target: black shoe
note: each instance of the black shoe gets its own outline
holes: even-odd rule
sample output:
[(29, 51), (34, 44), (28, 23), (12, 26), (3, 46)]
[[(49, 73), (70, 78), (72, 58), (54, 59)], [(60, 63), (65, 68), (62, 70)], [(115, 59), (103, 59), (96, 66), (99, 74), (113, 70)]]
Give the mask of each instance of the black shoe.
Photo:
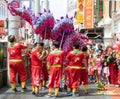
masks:
[(48, 89), (46, 86), (41, 88), (43, 89), (41, 90), (45, 90)]
[(42, 94), (39, 93), (34, 95), (37, 97), (39, 97), (44, 96)]
[(59, 91), (62, 92), (63, 90), (63, 88), (59, 88)]
[(22, 88), (21, 91), (23, 93), (27, 91), (28, 91), (26, 87), (24, 88)]
[(16, 89), (13, 89), (11, 90), (15, 93), (19, 91), (15, 88)]
[(65, 83), (64, 88), (66, 91), (67, 89), (67, 85)]
[(32, 95), (35, 95), (35, 92), (32, 92)]

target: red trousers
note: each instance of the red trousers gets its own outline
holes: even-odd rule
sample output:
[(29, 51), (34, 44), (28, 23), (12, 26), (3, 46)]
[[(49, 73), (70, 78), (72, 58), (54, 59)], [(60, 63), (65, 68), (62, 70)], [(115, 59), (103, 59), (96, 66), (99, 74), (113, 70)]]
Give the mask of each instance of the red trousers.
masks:
[(80, 86), (82, 83), (82, 81), (84, 85), (88, 85), (88, 70), (84, 69), (80, 69)]
[(48, 71), (46, 65), (47, 64), (43, 64), (42, 71), (42, 80), (43, 80), (47, 81), (48, 79)]
[(78, 88), (79, 87), (79, 83), (80, 73), (80, 69), (76, 69), (70, 68), (68, 70), (68, 80), (69, 78), (68, 87), (71, 88)]
[(65, 70), (64, 73), (65, 79), (64, 77), (65, 81), (65, 83), (67, 86), (69, 82), (68, 71), (69, 70)]
[(109, 75), (110, 84), (117, 84), (117, 67), (116, 63), (112, 62), (109, 63), (109, 67), (110, 77)]
[(40, 85), (41, 75), (41, 68), (37, 68), (33, 67), (31, 68), (32, 74), (31, 78), (32, 80), (32, 86), (39, 86)]
[(16, 83), (16, 76), (17, 72), (20, 78), (20, 81), (23, 82), (25, 82), (27, 78), (27, 75), (26, 70), (24, 66), (23, 62), (12, 62), (8, 63), (10, 64), (10, 83)]
[(48, 86), (49, 88), (53, 88), (55, 83), (56, 86), (54, 87), (59, 88), (60, 86), (60, 84), (62, 76), (62, 68), (60, 67), (51, 67), (50, 71), (50, 75), (49, 78), (50, 76)]
[(118, 78), (117, 76), (118, 80), (118, 84), (120, 85), (120, 70), (118, 70)]

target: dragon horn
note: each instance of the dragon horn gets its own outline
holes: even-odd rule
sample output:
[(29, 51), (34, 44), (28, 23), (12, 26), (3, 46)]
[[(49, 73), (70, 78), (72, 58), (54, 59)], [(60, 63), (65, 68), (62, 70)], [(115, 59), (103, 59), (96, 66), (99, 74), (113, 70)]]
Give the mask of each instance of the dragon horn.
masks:
[(24, 9), (26, 9), (25, 5), (23, 8)]
[(68, 14), (66, 14), (66, 18), (68, 18)]
[(64, 17), (61, 17), (62, 20)]
[(39, 13), (39, 15), (42, 15), (42, 13)]
[(50, 13), (50, 10), (48, 10), (48, 13)]
[(47, 12), (45, 8), (44, 11), (45, 12)]

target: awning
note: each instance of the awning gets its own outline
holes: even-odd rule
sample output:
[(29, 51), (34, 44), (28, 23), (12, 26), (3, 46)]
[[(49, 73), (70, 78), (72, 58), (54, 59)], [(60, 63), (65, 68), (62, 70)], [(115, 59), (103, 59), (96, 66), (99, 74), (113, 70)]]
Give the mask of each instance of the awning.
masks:
[(103, 32), (104, 28), (105, 27), (95, 27), (97, 28), (93, 28), (85, 29), (85, 28), (80, 30), (80, 33), (86, 33), (84, 32), (88, 31), (88, 33), (92, 33), (90, 32), (95, 33), (95, 32), (98, 33)]
[(87, 31), (87, 35), (89, 39), (99, 39), (97, 38), (102, 39), (103, 39), (104, 35), (104, 27), (99, 27), (95, 28), (83, 29), (80, 30), (80, 33), (86, 34)]

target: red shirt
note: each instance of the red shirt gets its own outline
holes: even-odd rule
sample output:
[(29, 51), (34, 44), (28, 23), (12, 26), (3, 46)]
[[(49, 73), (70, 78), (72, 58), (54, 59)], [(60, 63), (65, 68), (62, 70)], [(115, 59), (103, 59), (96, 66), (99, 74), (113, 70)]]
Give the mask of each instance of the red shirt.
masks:
[(9, 57), (11, 59), (22, 59), (22, 53), (23, 45), (18, 43), (17, 43), (12, 46), (14, 47), (8, 47)]
[(38, 59), (40, 58), (38, 57), (40, 57), (42, 52), (40, 53), (41, 52), (35, 49), (32, 53), (32, 56), (31, 60), (32, 66), (40, 66), (41, 68), (42, 64), (42, 61)]
[(83, 65), (84, 67), (86, 63), (87, 67), (88, 67), (89, 54), (88, 53), (84, 53), (83, 51), (84, 56), (84, 60), (85, 64), (83, 63), (82, 67)]
[(81, 51), (77, 50), (76, 51), (72, 50), (74, 51), (69, 52), (66, 57), (66, 60), (70, 61), (69, 62), (69, 66), (82, 66), (82, 62), (83, 62), (84, 55)]
[(60, 64), (62, 65), (63, 64), (64, 52), (59, 50), (54, 50), (56, 51), (53, 51), (48, 55), (47, 60), (51, 65)]

